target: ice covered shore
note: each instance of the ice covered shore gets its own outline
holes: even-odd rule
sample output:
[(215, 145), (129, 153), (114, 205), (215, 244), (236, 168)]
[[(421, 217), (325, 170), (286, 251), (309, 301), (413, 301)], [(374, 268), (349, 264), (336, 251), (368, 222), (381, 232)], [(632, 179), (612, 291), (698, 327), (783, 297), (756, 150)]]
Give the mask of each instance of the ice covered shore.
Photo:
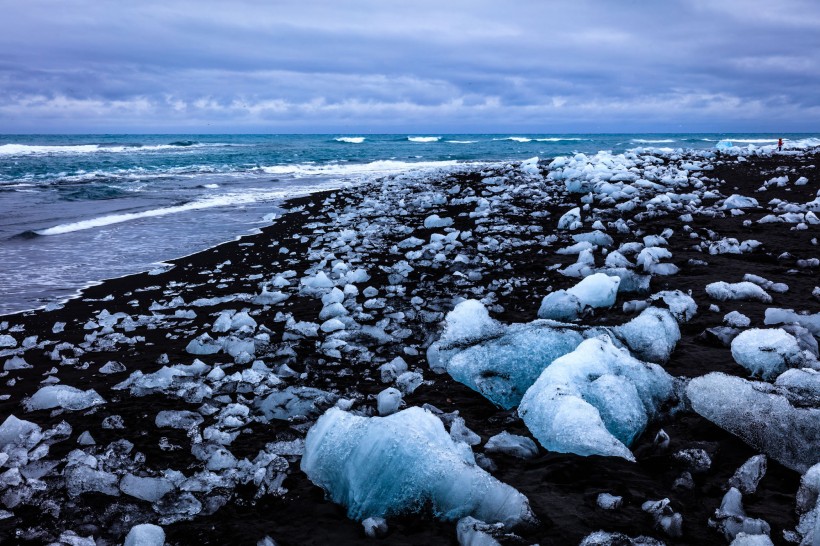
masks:
[(817, 231), (820, 200), (815, 150), (732, 149), (716, 153), (641, 149), (618, 155), (605, 152), (390, 177), (359, 187), (293, 202), (289, 213), (263, 233), (176, 262), (160, 274), (135, 276), (96, 286), (62, 308), (0, 319), (0, 409), (0, 538), (32, 543), (115, 544), (130, 536), (171, 543), (361, 542), (387, 534), (396, 545), (417, 540), (487, 544), (755, 543), (814, 540), (812, 492), (820, 438), (817, 339), (820, 335)]

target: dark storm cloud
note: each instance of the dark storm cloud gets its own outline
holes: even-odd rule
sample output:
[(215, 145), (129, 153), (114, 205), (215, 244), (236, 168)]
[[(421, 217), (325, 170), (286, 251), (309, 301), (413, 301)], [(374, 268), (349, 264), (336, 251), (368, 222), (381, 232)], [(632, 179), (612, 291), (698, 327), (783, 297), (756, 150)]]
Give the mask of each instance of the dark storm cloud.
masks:
[(0, 0), (0, 129), (4, 131), (206, 131), (520, 131), (816, 130), (820, 115), (820, 5), (810, 0), (727, 0), (494, 2), (486, 0), (351, 1), (255, 1), (233, 2), (164, 0), (128, 4), (112, 1)]

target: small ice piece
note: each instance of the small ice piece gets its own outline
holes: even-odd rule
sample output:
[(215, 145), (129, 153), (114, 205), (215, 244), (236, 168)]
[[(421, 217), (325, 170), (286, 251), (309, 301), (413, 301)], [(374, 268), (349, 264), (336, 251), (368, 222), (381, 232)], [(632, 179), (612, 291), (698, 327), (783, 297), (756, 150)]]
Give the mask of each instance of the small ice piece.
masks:
[(25, 361), (25, 359), (19, 356), (15, 356), (5, 361), (3, 368), (6, 371), (13, 371), (33, 368), (32, 365)]
[(503, 525), (499, 523), (492, 525), (469, 516), (459, 520), (457, 526), (457, 537), (459, 546), (502, 546), (494, 537), (493, 535), (502, 534), (504, 529)]
[(40, 426), (34, 423), (25, 420), (19, 419), (13, 415), (9, 415), (0, 426), (0, 452), (3, 452), (5, 447), (11, 444), (19, 444), (22, 442), (27, 448), (31, 448), (42, 439), (42, 431)]
[(314, 417), (320, 413), (326, 408), (335, 404), (339, 397), (331, 393), (310, 387), (290, 386), (281, 391), (275, 391), (263, 399), (255, 402), (257, 407), (267, 419), (287, 420), (295, 416)]
[(22, 403), (26, 410), (30, 411), (60, 408), (73, 411), (83, 410), (98, 405), (107, 403), (95, 390), (91, 389), (85, 391), (66, 385), (50, 385), (41, 388), (31, 397), (25, 399)]
[(322, 323), (320, 327), (321, 330), (326, 333), (330, 333), (345, 329), (346, 325), (340, 320), (335, 318), (331, 318)]
[(14, 337), (3, 333), (0, 337), (0, 348), (13, 348), (17, 346), (17, 342)]
[(424, 219), (424, 228), (429, 229), (447, 227), (451, 226), (453, 223), (453, 219), (445, 217), (440, 217), (436, 214), (433, 214)]
[(744, 532), (741, 532), (736, 535), (734, 539), (730, 544), (730, 546), (774, 546), (774, 544), (769, 536), (764, 534), (748, 534)]
[(760, 454), (752, 457), (745, 462), (734, 474), (728, 482), (728, 486), (737, 488), (743, 494), (755, 494), (759, 483), (766, 474), (767, 466), (767, 459), (765, 455)]
[(263, 287), (262, 292), (255, 296), (252, 301), (254, 304), (261, 305), (276, 305), (288, 299), (291, 296), (280, 291), (268, 291), (267, 287)]
[(126, 371), (126, 367), (121, 363), (114, 361), (109, 361), (101, 367), (99, 371), (103, 374), (109, 374), (120, 373)]
[(132, 527), (125, 539), (124, 546), (164, 546), (166, 536), (164, 530), (159, 526), (152, 524), (140, 524)]
[(396, 380), (396, 387), (404, 394), (411, 394), (423, 383), (423, 377), (420, 373), (407, 371), (401, 374)]
[(676, 320), (670, 311), (655, 307), (649, 307), (627, 323), (620, 326), (613, 327), (612, 330), (617, 337), (626, 344), (629, 348), (638, 358), (657, 363), (663, 363), (668, 360), (681, 337), (680, 329)]
[(805, 359), (796, 339), (784, 330), (778, 329), (752, 329), (744, 331), (732, 340), (731, 351), (734, 360), (749, 371), (754, 377), (760, 377), (765, 380), (772, 380), (789, 368), (802, 366)]
[(77, 439), (77, 445), (87, 446), (94, 445), (97, 443), (92, 436), (89, 431), (85, 431), (79, 435)]
[(689, 322), (697, 313), (698, 306), (692, 297), (685, 293), (678, 290), (673, 290), (669, 291), (662, 291), (652, 295), (649, 299), (650, 302), (656, 302), (660, 300), (668, 306), (669, 310), (678, 322)]
[(581, 219), (581, 211), (579, 207), (575, 207), (561, 216), (558, 222), (558, 229), (565, 230), (574, 230), (579, 229), (583, 226)]
[(158, 413), (155, 419), (155, 425), (160, 428), (172, 428), (184, 430), (188, 430), (197, 426), (203, 423), (204, 419), (199, 413), (185, 410), (163, 410)]
[(801, 478), (800, 485), (796, 497), (796, 511), (800, 518), (796, 530), (802, 539), (800, 544), (813, 546), (820, 538), (820, 503), (818, 503), (818, 493), (820, 493), (820, 464), (816, 464), (807, 470)]
[(118, 485), (118, 477), (114, 474), (100, 470), (96, 470), (82, 464), (68, 466), (64, 471), (67, 491), (70, 497), (75, 497), (88, 492), (95, 492), (105, 494), (111, 496), (120, 496), (120, 491)]
[(206, 333), (203, 333), (202, 335), (194, 339), (187, 345), (186, 350), (189, 354), (200, 355), (205, 355), (214, 354), (218, 352), (222, 349), (222, 345), (217, 342)]
[(746, 328), (750, 326), (751, 322), (750, 318), (743, 314), (737, 311), (732, 311), (724, 316), (723, 320), (726, 325), (735, 328)]
[(459, 345), (472, 343), (483, 338), (495, 336), (501, 334), (504, 328), (500, 323), (490, 317), (486, 307), (480, 302), (476, 300), (466, 300), (461, 302), (445, 316), (445, 328), (439, 341), (443, 345)]
[(715, 512), (714, 516), (709, 521), (709, 525), (721, 532), (727, 540), (732, 540), (741, 532), (753, 535), (770, 535), (770, 525), (762, 519), (751, 518), (746, 515), (742, 502), (742, 495), (738, 489), (732, 487), (724, 496), (720, 506)]
[(621, 507), (623, 503), (623, 497), (613, 495), (609, 493), (600, 493), (597, 498), (596, 502), (599, 507), (605, 510), (612, 510), (617, 509)]
[(119, 485), (120, 490), (125, 494), (150, 502), (156, 502), (175, 488), (172, 482), (166, 478), (148, 477), (140, 477), (129, 473), (124, 475)]
[(658, 501), (648, 500), (642, 504), (642, 510), (652, 515), (655, 521), (656, 527), (661, 530), (669, 536), (675, 538), (681, 537), (683, 532), (682, 528), (683, 518), (681, 514), (676, 512), (670, 507), (670, 499), (666, 498)]
[(380, 538), (385, 536), (388, 531), (387, 521), (383, 518), (379, 517), (371, 517), (363, 520), (362, 523), (364, 529), (365, 535), (371, 538)]
[(402, 357), (397, 357), (389, 362), (384, 364), (379, 367), (380, 376), (382, 383), (389, 383), (395, 381), (397, 377), (407, 371), (408, 371), (408, 366)]
[(301, 468), (313, 483), (325, 489), (332, 500), (345, 506), (350, 519), (361, 520), (371, 517), (385, 517), (419, 510), (422, 506), (429, 506), (437, 517), (446, 520), (456, 520), (469, 515), (491, 523), (500, 522), (510, 526), (534, 519), (526, 497), (511, 487), (500, 482), (474, 464), (465, 460), (463, 451), (450, 437), (439, 418), (419, 407), (412, 407), (387, 417), (361, 417), (331, 407), (308, 431)]
[(524, 436), (516, 435), (504, 431), (488, 439), (484, 447), (485, 453), (496, 454), (503, 454), (523, 459), (529, 459), (538, 455), (538, 448), (534, 441)]
[(466, 426), (465, 420), (461, 417), (454, 417), (450, 426), (450, 435), (453, 440), (457, 442), (463, 442), (471, 446), (478, 445), (481, 441), (480, 436)]
[(757, 199), (736, 194), (734, 194), (725, 199), (721, 208), (725, 210), (751, 208), (755, 208), (759, 206)]
[(743, 278), (744, 281), (748, 281), (753, 283), (768, 291), (779, 293), (786, 293), (789, 289), (788, 285), (784, 283), (776, 283), (757, 275), (749, 274), (745, 274)]
[(719, 301), (734, 301), (738, 300), (749, 301), (759, 301), (765, 303), (772, 303), (772, 298), (768, 293), (756, 284), (746, 281), (731, 284), (720, 280), (719, 282), (711, 283), (706, 286), (706, 292), (710, 297)]
[(380, 392), (377, 396), (377, 408), (379, 415), (384, 416), (390, 415), (397, 412), (402, 402), (402, 395), (400, 391), (391, 387)]
[(650, 537), (642, 536), (634, 537), (630, 537), (621, 533), (613, 533), (602, 531), (597, 531), (592, 533), (583, 539), (579, 546), (666, 546), (663, 542)]
[(595, 273), (585, 278), (568, 290), (561, 290), (548, 294), (542, 301), (538, 314), (538, 318), (558, 320), (573, 320), (578, 318), (590, 308), (608, 308), (614, 305), (621, 280), (618, 276), (610, 276), (603, 273)]
[(780, 376), (775, 384), (750, 381), (718, 372), (714, 372), (691, 380), (686, 389), (686, 393), (695, 412), (743, 440), (751, 446), (787, 467), (802, 473), (820, 460), (820, 454), (813, 446), (820, 445), (820, 409), (815, 408), (820, 397), (820, 382), (795, 381), (800, 387), (790, 385), (781, 379), (793, 380), (813, 371), (792, 369)]
[(698, 448), (691, 448), (678, 451), (673, 455), (673, 459), (684, 464), (687, 470), (693, 474), (697, 474), (706, 472), (711, 468), (712, 462), (710, 457), (705, 450)]
[(529, 429), (545, 449), (565, 453), (573, 453), (584, 456), (591, 455), (618, 456), (634, 462), (634, 457), (627, 447), (642, 433), (650, 419), (656, 416), (664, 405), (675, 398), (674, 379), (659, 366), (642, 362), (632, 357), (627, 350), (616, 347), (607, 335), (583, 341), (575, 351), (557, 359), (543, 371), (538, 379), (523, 397), (518, 412)]

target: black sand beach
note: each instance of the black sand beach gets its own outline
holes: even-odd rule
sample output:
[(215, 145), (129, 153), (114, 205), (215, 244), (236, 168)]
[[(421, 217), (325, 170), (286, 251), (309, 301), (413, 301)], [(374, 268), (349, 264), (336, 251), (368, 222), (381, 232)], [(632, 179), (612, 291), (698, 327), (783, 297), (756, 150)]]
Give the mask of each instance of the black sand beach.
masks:
[[(9, 502), (8, 487), (2, 498), (11, 515), (0, 521), (0, 543), (39, 544), (54, 542), (67, 530), (117, 545), (134, 524), (160, 520), (151, 503), (130, 496), (85, 492), (71, 497), (63, 488), (65, 458), (76, 448), (79, 434), (88, 430), (97, 444), (83, 448), (101, 458), (106, 449), (127, 462), (108, 470), (155, 475), (168, 468), (190, 475), (204, 464), (190, 453), (196, 437), (181, 429), (158, 428), (153, 421), (160, 410), (197, 410), (207, 405), (201, 429), (212, 424), (216, 410), (239, 403), (256, 415), (254, 385), (238, 380), (206, 394), (157, 392), (140, 397), (115, 387), (137, 370), (147, 375), (171, 364), (220, 364), (228, 375), (246, 368), (225, 354), (193, 355), (185, 351), (192, 339), (210, 330), (219, 311), (247, 309), (270, 339), (255, 357), (277, 373), (277, 384), (317, 388), (353, 401), (353, 408), (375, 410), (375, 396), (387, 386), (378, 379), (377, 367), (400, 356), (426, 381), (403, 400), (408, 407), (429, 404), (446, 413), (456, 411), (484, 441), (502, 431), (532, 436), (514, 411), (505, 411), (447, 375), (430, 372), (424, 351), (439, 335), (443, 318), (459, 298), (482, 298), (492, 290), (491, 316), (505, 323), (534, 321), (542, 298), (549, 292), (574, 285), (580, 279), (566, 277), (550, 266), (574, 264), (576, 255), (557, 255), (554, 250), (572, 243), (569, 232), (555, 231), (559, 216), (582, 203), (583, 193), (569, 194), (560, 183), (519, 181), (523, 189), (533, 184), (552, 198), (535, 202), (528, 191), (514, 192), (479, 222), (469, 214), (476, 206), (452, 201), (464, 195), (493, 196), (480, 172), (462, 172), (417, 182), (399, 204), (389, 195), (402, 181), (311, 195), (287, 202), (289, 212), (259, 233), (175, 261), (165, 273), (132, 275), (93, 286), (60, 308), (0, 317), (19, 347), (27, 336), (37, 336), (21, 353), (31, 368), (10, 370), (0, 386), (0, 417), (14, 415), (48, 429), (66, 420), (72, 431), (66, 439), (51, 444), (44, 458), (58, 463), (38, 480), (46, 490), (13, 486), (24, 498)], [(619, 294), (615, 307), (584, 318), (584, 324), (618, 325), (635, 316), (622, 310), (622, 303), (664, 290), (688, 291), (698, 304), (698, 315), (681, 326), (682, 337), (665, 368), (674, 377), (691, 378), (718, 371), (748, 379), (748, 372), (733, 361), (730, 349), (705, 330), (721, 325), (725, 314), (737, 309), (759, 327), (769, 306), (817, 313), (818, 268), (807, 261), (819, 254), (817, 225), (796, 231), (794, 223), (756, 223), (771, 211), (772, 198), (805, 204), (818, 194), (820, 153), (749, 156), (743, 162), (724, 154), (700, 179), (718, 194), (704, 209), (733, 193), (757, 198), (761, 205), (742, 214), (695, 214), (690, 222), (665, 208), (624, 211), (594, 200), (597, 218), (634, 220), (629, 234), (607, 229), (617, 245), (672, 229), (668, 242), (678, 274), (652, 277), (648, 294)], [(653, 421), (632, 447), (637, 463), (616, 458), (553, 453), (543, 449), (530, 461), (494, 454), (495, 477), (526, 495), (540, 523), (501, 540), (504, 544), (576, 544), (596, 530), (655, 537), (669, 544), (721, 544), (727, 541), (707, 523), (719, 506), (730, 477), (757, 450), (690, 410)], [(168, 544), (255, 544), (267, 535), (281, 545), (367, 544), (373, 540), (299, 470), (298, 455), (284, 455), (290, 465), (280, 493), (256, 497), (257, 485), (223, 483), (195, 496), (202, 505), (197, 514), (164, 524)], [(295, 321), (317, 322), (321, 299), (299, 292), (299, 280), (320, 261), (323, 249), (348, 260), (349, 267), (366, 269), (371, 278), (357, 286), (376, 288), (384, 306), (361, 310), (357, 319), (362, 325), (377, 325), (387, 316), (388, 340), (365, 336), (349, 339), (350, 352), (335, 353), (318, 346), (325, 336), (288, 336), (287, 323), (276, 313), (290, 313)], [(743, 497), (747, 514), (769, 522), (774, 544), (786, 544), (782, 533), (796, 527), (795, 496), (801, 475), (771, 459), (757, 492)], [(470, 263), (421, 257), (401, 281), (402, 290), (391, 290), (391, 275), (406, 251), (392, 252), (390, 247), (411, 236), (427, 241), (442, 228), (424, 228), (424, 219), (433, 214), (454, 219), (451, 229), (475, 232), (458, 250)], [(302, 439), (317, 415), (280, 420), (246, 419), (228, 448), (235, 458), (252, 460), (269, 443)], [(398, 545), (457, 544), (455, 522), (442, 522), (423, 511), (388, 519), (389, 531), (382, 543)], [(78, 411), (26, 411), (20, 403), (52, 375), (60, 384), (97, 392), (107, 403)], [(770, 304), (751, 301), (713, 301), (704, 286), (715, 281), (740, 282), (749, 273), (790, 286)], [(358, 236), (354, 244), (322, 238), (339, 218), (352, 213), (351, 225), (375, 227), (386, 214), (376, 203), (388, 203), (397, 230)], [(642, 502), (665, 498), (684, 519), (682, 537), (665, 536), (641, 507)], [(687, 467), (673, 456), (678, 450), (702, 448), (712, 460), (711, 467), (693, 475), (693, 489), (673, 485)], [(269, 305), (252, 302), (261, 281), (294, 270), (285, 302)], [(711, 254), (691, 248), (701, 239), (714, 241), (724, 238), (761, 241), (762, 245), (747, 254)], [(99, 322), (101, 310), (131, 316), (133, 328), (122, 329), (123, 318), (107, 333)], [(781, 174), (809, 179), (807, 185), (790, 184), (755, 193), (764, 182)], [(605, 511), (595, 504), (599, 492), (623, 496), (623, 507)], [(411, 198), (422, 190), (441, 193), (446, 202), (423, 205)], [(196, 307), (194, 300), (238, 295), (250, 296)], [(661, 428), (671, 437), (668, 449), (658, 449), (653, 442)], [(111, 360), (124, 364), (124, 371), (104, 375), (99, 369)], [(532, 234), (559, 236), (551, 247), (535, 243)], [(103, 420), (119, 415), (123, 424), (104, 429)], [(123, 333), (119, 341), (104, 341), (111, 332)], [(110, 444), (125, 439), (134, 445), (130, 448)], [(174, 315), (177, 310), (194, 310), (196, 315)], [(54, 323), (66, 323), (63, 331), (54, 333)], [(702, 237), (691, 239), (684, 225)], [(69, 344), (51, 356), (59, 342)], [(178, 296), (185, 304), (168, 305)]]

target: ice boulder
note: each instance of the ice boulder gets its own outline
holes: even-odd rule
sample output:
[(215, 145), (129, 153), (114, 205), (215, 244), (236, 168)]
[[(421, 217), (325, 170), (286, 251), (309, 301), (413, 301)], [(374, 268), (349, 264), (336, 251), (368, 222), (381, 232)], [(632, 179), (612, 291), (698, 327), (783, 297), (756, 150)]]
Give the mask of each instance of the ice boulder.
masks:
[[(817, 406), (820, 401), (820, 381), (800, 380), (805, 374), (791, 372), (814, 372), (811, 370), (790, 370), (779, 377), (775, 384), (749, 381), (717, 372), (711, 373), (691, 380), (686, 389), (686, 393), (695, 412), (743, 440), (748, 444), (784, 465), (799, 472), (804, 472), (812, 465), (820, 461), (820, 452), (816, 448), (820, 443), (820, 410)], [(806, 377), (819, 375), (815, 372)]]
[(750, 208), (755, 208), (759, 206), (757, 199), (736, 194), (734, 194), (724, 200), (722, 208), (726, 210)]
[(772, 380), (787, 369), (800, 366), (804, 363), (805, 359), (796, 339), (792, 335), (781, 329), (760, 329), (756, 328), (744, 331), (734, 338), (731, 344), (732, 355), (736, 362), (748, 370), (754, 376), (760, 377), (765, 380)]
[(680, 329), (676, 320), (670, 311), (655, 307), (648, 307), (639, 316), (622, 325), (611, 328), (614, 333), (638, 358), (657, 363), (663, 363), (668, 360), (681, 337)]
[(32, 396), (23, 401), (23, 405), (27, 411), (41, 410), (59, 408), (75, 411), (86, 409), (90, 407), (107, 403), (95, 390), (91, 389), (85, 391), (66, 385), (50, 385), (41, 388)]
[(556, 326), (550, 321), (539, 320), (529, 323), (509, 325), (502, 334), (480, 340), (468, 346), (446, 343), (451, 337), (446, 329), (440, 341), (428, 348), (428, 361), (441, 367), (455, 379), (483, 395), (496, 405), (508, 409), (517, 405), (526, 391), (536, 380), (544, 368), (548, 367), (555, 359), (574, 350), (584, 338), (575, 330)]
[(586, 456), (591, 455), (617, 456), (632, 461), (634, 457), (628, 447), (644, 430), (649, 421), (676, 398), (674, 379), (659, 366), (642, 362), (631, 356), (627, 350), (616, 347), (606, 335), (584, 341), (572, 352), (555, 360), (541, 375), (523, 397), (518, 412), (526, 425), (543, 447), (549, 450)]
[(417, 407), (412, 407), (386, 417), (362, 417), (334, 408), (329, 409), (308, 432), (301, 468), (312, 482), (325, 490), (333, 501), (346, 507), (348, 516), (356, 521), (372, 517), (388, 517), (429, 507), (436, 516), (444, 520), (457, 520), (469, 515), (488, 523), (499, 522), (511, 526), (534, 519), (526, 497), (513, 488), (499, 481), (465, 458), (463, 450), (451, 439), (440, 419), (428, 411)]
[(621, 280), (618, 276), (610, 276), (603, 273), (595, 273), (585, 278), (568, 290), (559, 290), (549, 294), (543, 298), (538, 314), (538, 318), (558, 320), (574, 320), (582, 316), (588, 309), (599, 308), (608, 308), (614, 305)]
[(140, 524), (132, 527), (125, 539), (124, 546), (164, 546), (166, 536), (164, 530), (159, 526), (151, 524)]

